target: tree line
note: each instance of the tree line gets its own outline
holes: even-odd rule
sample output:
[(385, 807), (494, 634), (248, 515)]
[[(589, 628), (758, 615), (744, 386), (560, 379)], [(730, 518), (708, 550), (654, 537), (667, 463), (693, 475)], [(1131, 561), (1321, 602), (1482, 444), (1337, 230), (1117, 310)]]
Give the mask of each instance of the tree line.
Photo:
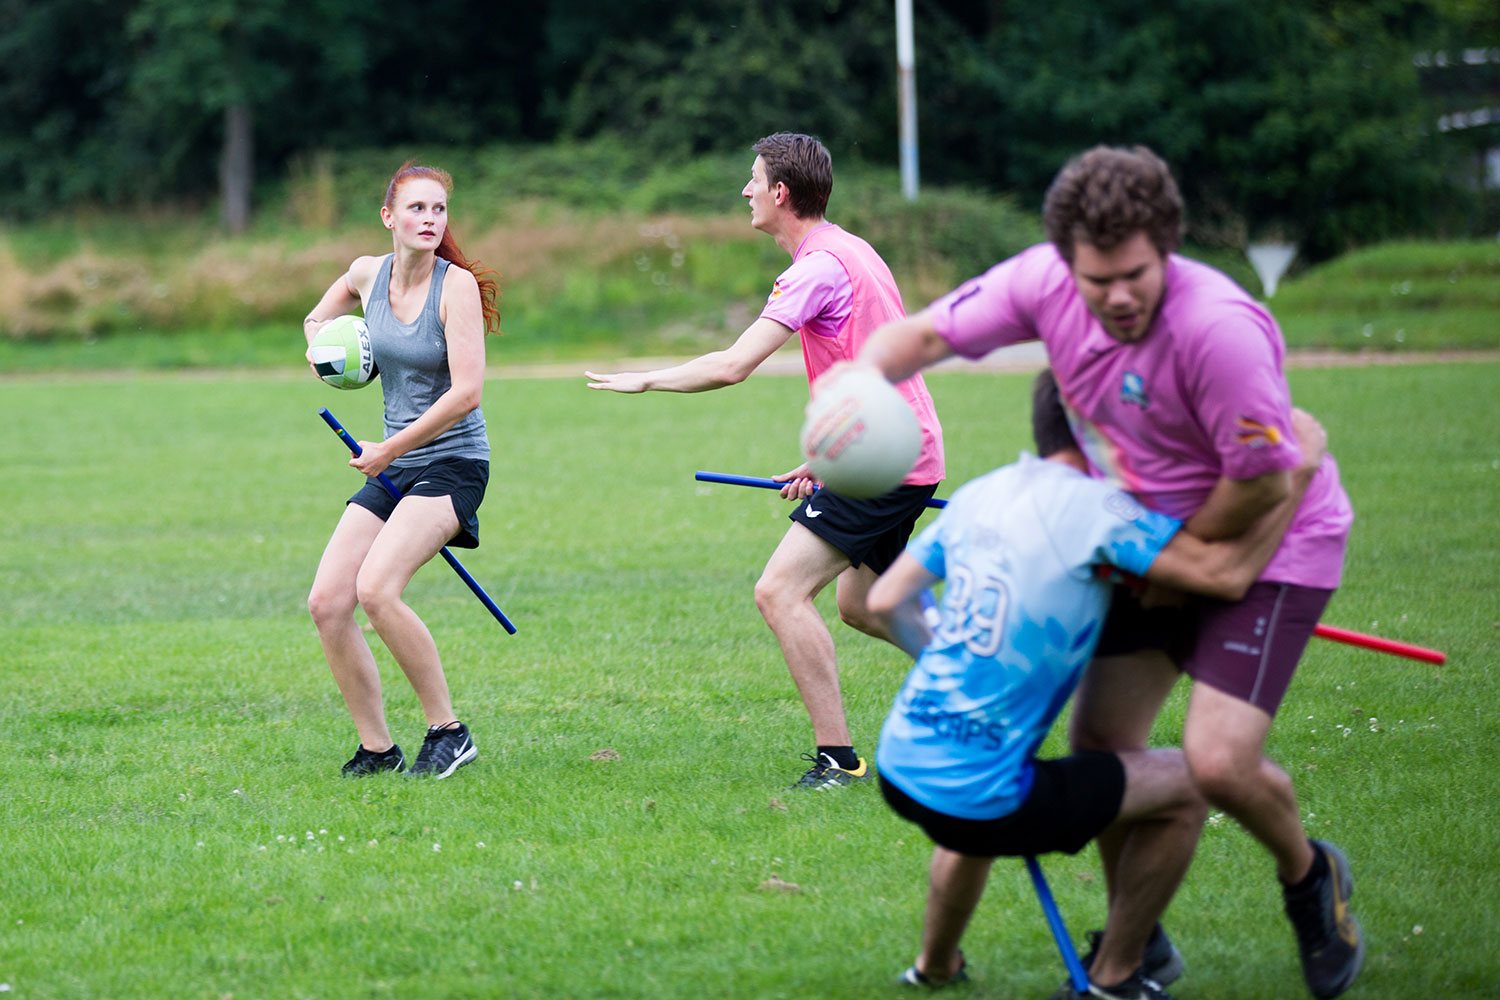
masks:
[[(317, 150), (547, 142), (614, 134), (666, 161), (739, 149), (766, 132), (789, 128), (819, 134), (839, 158), (894, 165), (898, 154), (893, 6), (868, 0), (535, 0), (531, 4), (407, 3), (379, 0), (0, 0), (0, 158), (16, 200), (0, 211), (15, 219), (77, 205), (132, 206), (221, 198), (231, 227), (243, 225), (256, 187), (280, 182), (294, 158)], [(1172, 163), (1186, 191), (1197, 236), (1229, 243), (1267, 235), (1296, 239), (1315, 257), (1399, 233), (1460, 234), (1497, 224), (1497, 197), (1476, 177), (1476, 157), (1500, 143), (1500, 122), (1455, 136), (1434, 124), (1455, 99), (1455, 73), (1440, 73), (1429, 53), (1500, 47), (1500, 5), (1484, 0), (1020, 0), (915, 0), (919, 139), (923, 183), (979, 186), (1035, 200), (1066, 156), (1096, 142), (1148, 143)], [(1499, 58), (1458, 74), (1462, 99), (1500, 106)]]

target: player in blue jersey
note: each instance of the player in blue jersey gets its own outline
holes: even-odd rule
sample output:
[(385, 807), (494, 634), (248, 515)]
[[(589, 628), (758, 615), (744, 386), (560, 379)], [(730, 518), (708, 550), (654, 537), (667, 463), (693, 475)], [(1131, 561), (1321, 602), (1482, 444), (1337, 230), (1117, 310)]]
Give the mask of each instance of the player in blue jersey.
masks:
[[(1206, 810), (1180, 750), (1089, 751), (1047, 761), (1033, 756), (1090, 659), (1107, 611), (1115, 569), (1166, 586), (1232, 600), (1240, 597), (1271, 558), (1324, 451), (1327, 437), (1314, 419), (1298, 410), (1293, 425), (1304, 454), (1293, 494), (1235, 541), (1207, 543), (1180, 531), (1181, 521), (1150, 511), (1127, 493), (1089, 477), (1063, 417), (1044, 397), (1056, 387), (1047, 372), (1038, 380), (1037, 447), (1046, 460), (1028, 455), (961, 486), (939, 517), (919, 535), (869, 592), (869, 610), (889, 620), (902, 647), (917, 659), (885, 723), (877, 753), (882, 791), (895, 812), (920, 825), (935, 843), (921, 953), (902, 981), (935, 987), (966, 978), (959, 942), (995, 857), (1078, 851), (1107, 828), (1116, 827), (1126, 844), (1115, 898), (1129, 898), (1132, 914), (1154, 910), (1146, 921), (1109, 920), (1089, 971), (1097, 996), (1160, 1000), (1168, 995), (1138, 970), (1147, 940), (1177, 881), (1155, 878), (1154, 843), (1177, 824), (1201, 824)], [(923, 591), (945, 579), (939, 621), (930, 632), (909, 609)]]

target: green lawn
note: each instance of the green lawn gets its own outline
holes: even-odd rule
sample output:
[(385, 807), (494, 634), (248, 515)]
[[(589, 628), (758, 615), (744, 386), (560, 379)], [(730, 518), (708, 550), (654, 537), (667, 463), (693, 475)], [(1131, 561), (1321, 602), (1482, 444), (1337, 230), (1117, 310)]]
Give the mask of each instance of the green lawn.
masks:
[[(419, 573), (408, 596), (439, 638), (458, 710), (473, 728), (482, 756), (447, 782), (339, 778), (356, 737), (323, 661), (303, 600), (325, 538), (358, 478), (315, 410), (325, 404), (358, 436), (378, 429), (378, 393), (337, 393), (305, 377), (155, 375), (0, 379), (0, 749), (0, 981), (18, 998), (132, 998), (883, 997), (917, 948), (928, 845), (866, 786), (835, 794), (788, 793), (811, 731), (750, 588), (785, 526), (786, 505), (771, 492), (694, 483), (695, 468), (766, 476), (793, 466), (805, 382), (762, 375), (732, 390), (691, 396), (592, 394), (577, 380), (492, 380), (485, 391), (495, 459), (479, 551), (459, 555), (521, 630), (508, 637), (440, 561)], [(1447, 665), (1429, 666), (1319, 641), (1310, 648), (1272, 736), (1272, 752), (1295, 776), (1309, 828), (1349, 852), (1370, 951), (1356, 999), (1492, 994), (1500, 838), (1492, 760), (1500, 738), (1495, 527), (1500, 524), (1500, 364), (1293, 371), (1295, 397), (1324, 420), (1358, 514), (1345, 580), (1326, 621), (1447, 650)], [(1167, 924), (1188, 959), (1179, 1000), (1305, 996), (1267, 857), (1228, 820), (1211, 823)], [(966, 942), (977, 997), (1045, 997), (1064, 975), (1021, 864), (1000, 864)], [(939, 375), (930, 379), (948, 434), (951, 490), (1026, 444), (1026, 376)], [(869, 749), (906, 666), (897, 651), (835, 625), (847, 705), (857, 739)], [(1044, 862), (1074, 937), (1102, 920), (1102, 889), (1092, 853)], [(423, 724), (415, 698), (377, 641), (393, 732), (414, 750)], [(1180, 732), (1182, 691), (1159, 723), (1161, 742)]]

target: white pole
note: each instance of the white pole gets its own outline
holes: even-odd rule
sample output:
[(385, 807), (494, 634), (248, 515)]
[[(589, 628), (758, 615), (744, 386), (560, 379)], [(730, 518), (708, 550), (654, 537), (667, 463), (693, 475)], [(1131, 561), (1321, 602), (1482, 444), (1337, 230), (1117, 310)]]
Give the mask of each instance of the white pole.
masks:
[(895, 0), (896, 15), (900, 165), (903, 195), (909, 201), (917, 200), (918, 188), (917, 119), (912, 5), (911, 0)]

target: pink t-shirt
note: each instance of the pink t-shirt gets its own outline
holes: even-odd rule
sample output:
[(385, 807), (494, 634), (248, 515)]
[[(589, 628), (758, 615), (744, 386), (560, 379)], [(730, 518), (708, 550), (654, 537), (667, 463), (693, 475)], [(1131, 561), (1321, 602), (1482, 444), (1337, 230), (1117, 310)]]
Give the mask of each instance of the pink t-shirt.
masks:
[[(1246, 479), (1297, 466), (1301, 456), (1290, 429), (1291, 400), (1282, 368), (1285, 343), (1272, 316), (1220, 271), (1178, 255), (1167, 257), (1164, 297), (1146, 337), (1131, 345), (1114, 340), (1105, 330), (1076, 289), (1069, 267), (1051, 244), (1039, 244), (999, 264), (936, 301), (931, 307), (938, 333), (961, 355), (975, 359), (998, 347), (1030, 339), (1043, 340), (1074, 430), (1095, 475), (1129, 490), (1154, 509), (1185, 521), (1198, 510), (1220, 478)], [(1314, 478), (1284, 540), (1260, 579), (1328, 589), (1338, 586), (1352, 511), (1330, 454)]]
[[(778, 277), (761, 316), (799, 331), (809, 385), (836, 362), (855, 359), (870, 333), (883, 323), (905, 316), (898, 288), (887, 266), (868, 243), (835, 225), (826, 224), (810, 232), (794, 254), (792, 265)], [(903, 483), (925, 485), (940, 483), (945, 474), (942, 430), (930, 395), (920, 374), (896, 385), (917, 416), (923, 440), (920, 456)]]

